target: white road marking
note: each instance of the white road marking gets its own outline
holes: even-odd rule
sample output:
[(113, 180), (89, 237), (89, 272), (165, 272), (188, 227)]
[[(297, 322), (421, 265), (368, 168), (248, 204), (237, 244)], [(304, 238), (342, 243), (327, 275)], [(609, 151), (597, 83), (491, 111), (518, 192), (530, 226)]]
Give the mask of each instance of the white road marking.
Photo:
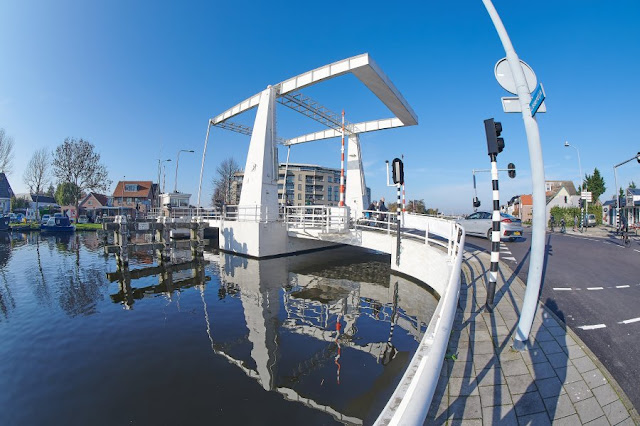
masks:
[(569, 287), (554, 287), (553, 290), (560, 291), (570, 291), (573, 289)]
[(640, 253), (640, 250), (636, 249), (633, 250), (637, 252)]
[[(510, 260), (515, 262), (516, 260), (516, 258), (514, 257), (503, 257), (502, 259), (506, 260)], [(511, 254), (510, 252), (509, 254)]]
[(623, 288), (628, 288), (631, 286), (627, 285), (623, 285), (619, 286), (614, 287), (620, 289)]
[(604, 324), (597, 324), (595, 325), (590, 325), (580, 326), (576, 327), (585, 330), (590, 330), (602, 328), (606, 328), (606, 325)]
[(587, 290), (601, 290), (604, 288), (602, 287), (588, 287)]
[(627, 324), (631, 323), (638, 322), (640, 321), (640, 317), (639, 317), (637, 318), (636, 318), (625, 320), (621, 322), (618, 322), (618, 324)]

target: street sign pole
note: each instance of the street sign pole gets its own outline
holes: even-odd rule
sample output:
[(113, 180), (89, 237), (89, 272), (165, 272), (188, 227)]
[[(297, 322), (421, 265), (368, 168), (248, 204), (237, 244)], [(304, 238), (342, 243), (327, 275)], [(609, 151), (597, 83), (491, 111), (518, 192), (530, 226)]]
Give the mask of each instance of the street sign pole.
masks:
[(524, 351), (530, 333), (539, 297), (543, 265), (544, 264), (546, 208), (544, 168), (544, 164), (537, 121), (531, 113), (530, 106), (531, 96), (522, 66), (510, 40), (505, 28), (491, 0), (482, 0), (490, 16), (505, 50), (507, 60), (515, 82), (523, 120), (527, 137), (532, 177), (532, 195), (533, 201), (532, 222), (532, 237), (529, 268), (525, 295), (513, 347), (517, 350)]

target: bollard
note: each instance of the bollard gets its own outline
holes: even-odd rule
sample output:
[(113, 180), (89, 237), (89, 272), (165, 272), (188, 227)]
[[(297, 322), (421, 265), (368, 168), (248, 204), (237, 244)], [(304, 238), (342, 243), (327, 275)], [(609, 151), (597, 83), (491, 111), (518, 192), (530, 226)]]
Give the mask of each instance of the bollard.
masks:
[(499, 264), (500, 236), (500, 225), (501, 221), (499, 201), (498, 171), (497, 166), (497, 154), (490, 154), (491, 166), (493, 197), (493, 208), (491, 242), (491, 265), (489, 275), (489, 279), (487, 291), (486, 308), (488, 312), (493, 312), (495, 291), (497, 279)]

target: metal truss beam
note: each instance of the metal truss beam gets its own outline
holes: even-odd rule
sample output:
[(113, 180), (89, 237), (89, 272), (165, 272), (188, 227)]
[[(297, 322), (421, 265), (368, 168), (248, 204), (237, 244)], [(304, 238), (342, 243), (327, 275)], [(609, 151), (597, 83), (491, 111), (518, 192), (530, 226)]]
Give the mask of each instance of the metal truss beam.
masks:
[[(279, 103), (316, 121), (324, 125), (341, 133), (342, 125), (342, 119), (341, 115), (334, 112), (323, 106), (309, 97), (299, 92), (291, 92), (281, 96), (278, 100)], [(349, 134), (358, 133), (354, 125), (345, 120), (345, 133)]]

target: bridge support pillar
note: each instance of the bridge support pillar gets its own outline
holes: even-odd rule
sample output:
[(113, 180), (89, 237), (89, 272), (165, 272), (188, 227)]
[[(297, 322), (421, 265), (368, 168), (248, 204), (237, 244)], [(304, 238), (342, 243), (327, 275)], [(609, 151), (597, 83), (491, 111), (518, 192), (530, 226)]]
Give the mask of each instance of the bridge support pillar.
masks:
[(346, 181), (346, 204), (350, 209), (351, 218), (355, 220), (362, 217), (363, 212), (369, 205), (370, 201), (366, 191), (366, 185), (364, 171), (362, 164), (361, 150), (358, 133), (348, 136), (348, 153)]
[(278, 159), (275, 141), (276, 137), (275, 115), (276, 99), (276, 89), (270, 86), (261, 93), (260, 101), (258, 106), (244, 172), (242, 191), (240, 199), (239, 214), (244, 220), (260, 222), (269, 222), (278, 220), (279, 212), (277, 193)]

